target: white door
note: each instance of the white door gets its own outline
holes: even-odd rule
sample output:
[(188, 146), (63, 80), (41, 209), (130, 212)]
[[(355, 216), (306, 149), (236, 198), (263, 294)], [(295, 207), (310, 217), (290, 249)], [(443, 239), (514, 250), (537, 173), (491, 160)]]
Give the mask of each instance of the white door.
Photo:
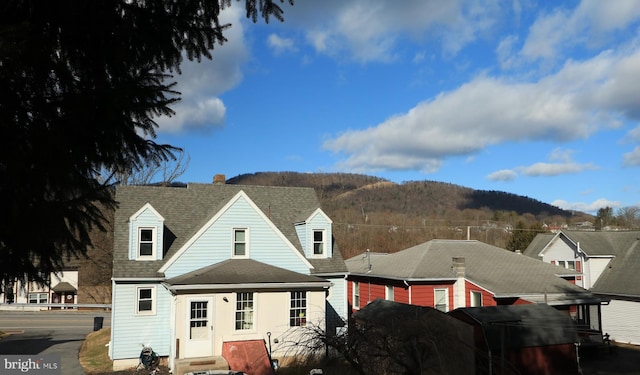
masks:
[(213, 298), (209, 297), (203, 297), (201, 298), (192, 298), (187, 300), (186, 311), (187, 316), (186, 322), (187, 322), (184, 352), (183, 356), (187, 358), (213, 356)]

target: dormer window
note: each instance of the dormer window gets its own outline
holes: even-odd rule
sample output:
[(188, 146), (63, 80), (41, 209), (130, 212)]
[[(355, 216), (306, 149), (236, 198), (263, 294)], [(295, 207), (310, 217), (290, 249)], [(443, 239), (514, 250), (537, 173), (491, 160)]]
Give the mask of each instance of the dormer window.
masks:
[(313, 255), (316, 256), (320, 256), (325, 254), (325, 231), (323, 230), (314, 230), (313, 233)]
[(139, 228), (138, 239), (138, 258), (153, 258), (155, 254), (155, 246), (156, 248), (155, 240), (156, 236), (155, 234), (156, 228)]
[(243, 228), (237, 228), (233, 230), (233, 257), (248, 257), (247, 240), (247, 229)]

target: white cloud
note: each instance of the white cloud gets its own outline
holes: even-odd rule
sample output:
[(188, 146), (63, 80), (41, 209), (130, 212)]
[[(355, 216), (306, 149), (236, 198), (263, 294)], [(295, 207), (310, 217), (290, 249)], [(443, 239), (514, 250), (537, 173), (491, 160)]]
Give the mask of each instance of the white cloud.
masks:
[(591, 48), (604, 45), (615, 32), (625, 28), (640, 19), (640, 8), (635, 0), (582, 0), (576, 8), (570, 9), (557, 8), (539, 17), (530, 28), (528, 36), (520, 52), (521, 56), (529, 60), (544, 59), (553, 60), (563, 56), (574, 46), (584, 46)]
[(572, 210), (590, 213), (596, 213), (598, 209), (607, 207), (616, 208), (621, 207), (622, 203), (618, 201), (614, 201), (608, 200), (604, 198), (600, 198), (590, 203), (580, 202), (570, 202), (563, 200), (556, 200), (550, 204), (566, 210)]
[(491, 181), (512, 181), (516, 179), (517, 177), (517, 172), (516, 172), (512, 170), (504, 169), (506, 170), (500, 170), (492, 173), (487, 176), (486, 178)]
[[(431, 170), (438, 167), (445, 157), (471, 155), (489, 146), (507, 142), (540, 140), (562, 142), (587, 138), (596, 132), (620, 126), (621, 118), (640, 120), (640, 102), (630, 103), (629, 98), (640, 98), (640, 85), (633, 85), (640, 73), (629, 63), (640, 58), (640, 48), (625, 55), (616, 55), (612, 52), (603, 53), (584, 62), (569, 61), (556, 73), (533, 83), (481, 76), (474, 79), (451, 92), (442, 93), (431, 100), (421, 102), (407, 112), (390, 118), (376, 126), (361, 130), (349, 130), (324, 143), (324, 147), (347, 158), (339, 167), (362, 171), (382, 169), (397, 170), (409, 170), (421, 165), (429, 165)], [(581, 170), (596, 168), (592, 164), (558, 163), (535, 165), (524, 169), (525, 173), (533, 175), (565, 173), (575, 173)]]
[(279, 36), (275, 34), (270, 34), (267, 39), (267, 45), (270, 47), (274, 54), (278, 55), (288, 51), (296, 51), (294, 39), (289, 38), (284, 38)]
[(629, 166), (636, 167), (640, 166), (640, 146), (636, 146), (633, 151), (626, 153), (623, 154), (623, 165), (625, 166)]
[(540, 162), (526, 167), (519, 167), (518, 170), (524, 175), (536, 177), (539, 176), (556, 176), (566, 174), (574, 174), (589, 170), (593, 170), (600, 169), (592, 163), (582, 164), (572, 162), (558, 163), (544, 163)]
[(189, 129), (197, 129), (204, 130), (223, 125), (226, 112), (224, 104), (218, 96), (236, 86), (242, 79), (241, 65), (247, 60), (248, 56), (244, 43), (244, 34), (243, 25), (240, 21), (245, 15), (240, 7), (228, 7), (221, 14), (221, 23), (233, 23), (233, 26), (224, 32), (228, 42), (221, 46), (217, 44), (212, 53), (213, 60), (204, 59), (200, 62), (185, 60), (181, 66), (182, 74), (176, 75), (175, 79), (178, 83), (174, 89), (181, 92), (181, 101), (172, 106), (177, 115), (170, 117), (162, 117), (155, 119), (159, 126), (158, 132), (169, 132), (174, 133)]
[(408, 37), (421, 42), (426, 40), (439, 42), (444, 54), (454, 55), (463, 48), (493, 28), (502, 10), (498, 0), (454, 0), (445, 2), (430, 0), (407, 0), (400, 3), (389, 0), (385, 1), (365, 2), (357, 0), (326, 0), (321, 2), (301, 2), (285, 10), (286, 24), (305, 29), (307, 41), (320, 53), (361, 62), (380, 61), (387, 62), (392, 61), (397, 57), (395, 51), (400, 39)]

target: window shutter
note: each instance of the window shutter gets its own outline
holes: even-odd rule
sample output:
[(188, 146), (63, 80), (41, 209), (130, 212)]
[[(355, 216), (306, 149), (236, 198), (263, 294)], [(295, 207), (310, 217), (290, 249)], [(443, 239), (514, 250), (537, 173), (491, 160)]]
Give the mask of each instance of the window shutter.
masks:
[(577, 272), (582, 272), (581, 265), (581, 261), (576, 261), (575, 263), (575, 267)]
[(551, 260), (551, 262), (549, 262), (553, 265), (556, 265), (556, 261), (555, 260)]

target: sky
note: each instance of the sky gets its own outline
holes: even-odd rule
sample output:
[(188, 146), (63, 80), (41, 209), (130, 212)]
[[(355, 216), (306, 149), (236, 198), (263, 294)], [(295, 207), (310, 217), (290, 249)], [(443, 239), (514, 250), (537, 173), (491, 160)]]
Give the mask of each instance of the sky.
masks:
[(180, 182), (211, 182), (215, 173), (231, 177), (255, 172), (354, 173), (380, 177), (397, 183), (428, 180), (450, 183), (475, 189), (503, 191), (528, 197), (566, 209), (593, 213), (604, 207), (620, 208), (640, 205), (640, 0), (531, 1), (527, 0), (326, 0), (320, 1), (296, 0), (294, 6), (283, 3), (285, 22), (246, 20), (242, 0), (223, 10), (222, 20), (232, 25), (225, 35), (229, 42), (214, 48), (212, 61), (184, 62), (176, 89), (182, 94), (174, 116), (155, 119), (159, 125), (157, 141), (183, 148), (191, 160)]

